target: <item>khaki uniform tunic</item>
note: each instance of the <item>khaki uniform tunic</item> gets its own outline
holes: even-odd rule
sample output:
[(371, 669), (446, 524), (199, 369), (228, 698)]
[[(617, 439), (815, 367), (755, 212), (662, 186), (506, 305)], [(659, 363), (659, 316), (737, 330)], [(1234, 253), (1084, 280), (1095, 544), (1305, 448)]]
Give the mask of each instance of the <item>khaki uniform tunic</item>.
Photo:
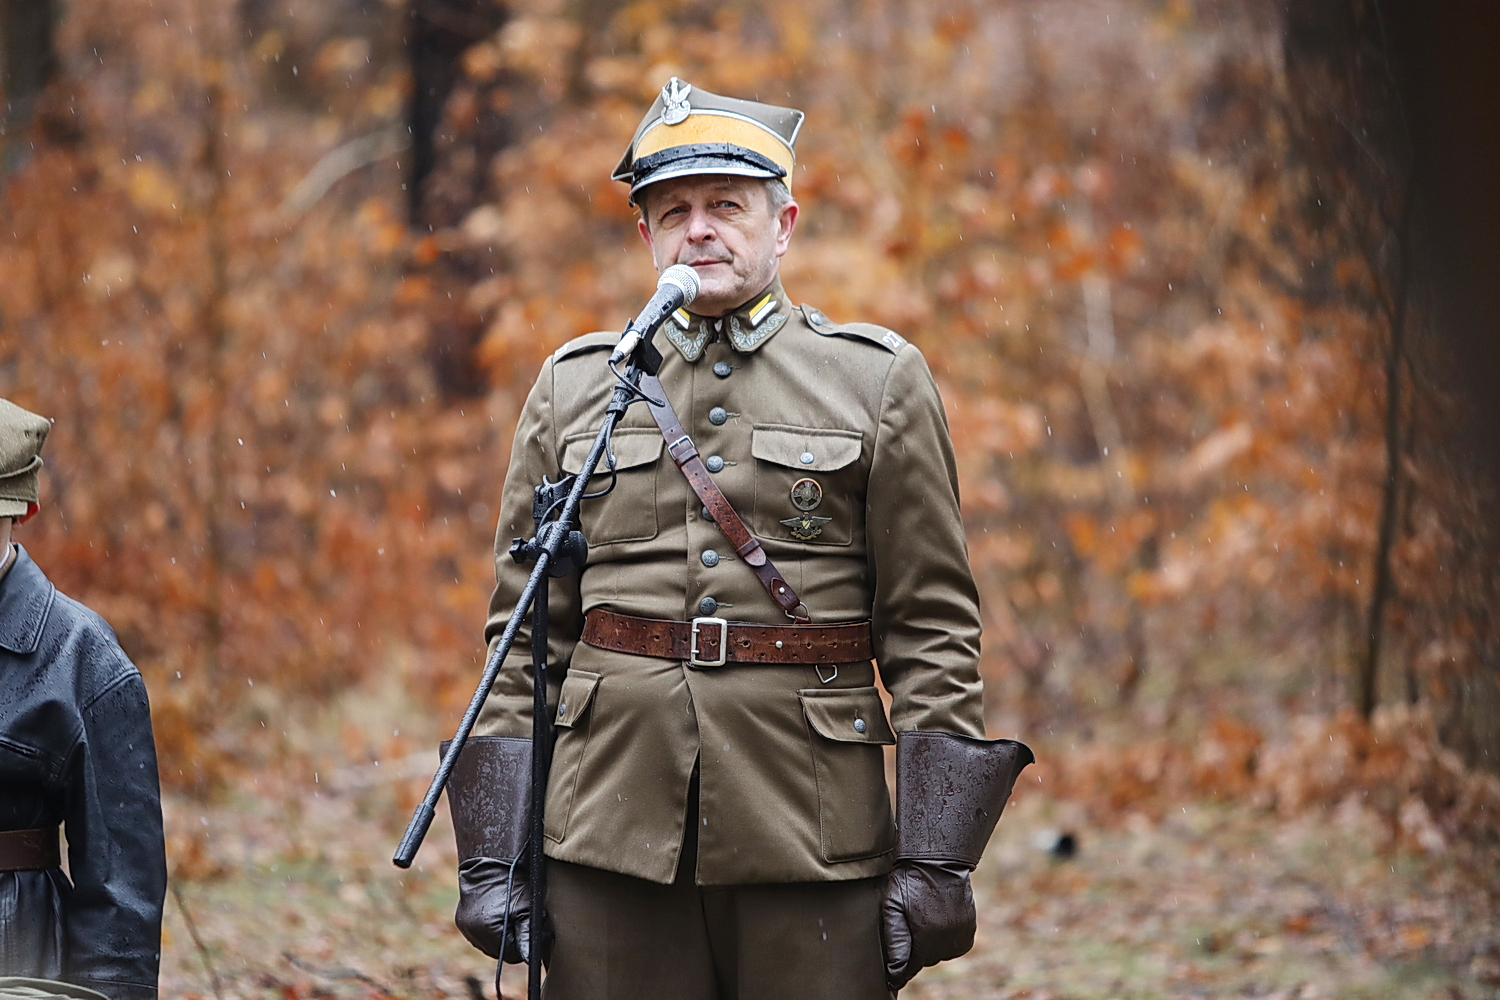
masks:
[[(843, 880), (882, 875), (891, 868), (894, 834), (882, 745), (894, 742), (868, 661), (825, 666), (736, 664), (707, 668), (600, 649), (578, 642), (585, 610), (597, 607), (647, 618), (689, 620), (713, 597), (718, 618), (769, 624), (789, 623), (691, 492), (644, 404), (632, 406), (613, 435), (618, 480), (609, 495), (582, 504), (582, 527), (591, 548), (582, 574), (551, 582), (550, 677), (566, 674), (550, 696), (556, 735), (546, 805), (547, 856), (665, 884), (676, 877), (694, 762), (701, 772), (696, 882), (700, 885)], [(723, 460), (715, 480), (806, 605), (815, 624), (873, 619), (874, 648), (895, 728), (984, 736), (978, 672), (980, 620), (960, 516), (952, 448), (939, 395), (921, 353), (893, 332), (864, 324), (834, 325), (815, 309), (790, 306), (778, 280), (762, 295), (723, 319), (669, 319), (656, 339), (665, 356), (659, 380), (711, 471)], [(529, 573), (506, 554), (511, 538), (532, 536), (532, 485), (580, 469), (614, 387), (604, 359), (619, 335), (605, 332), (575, 339), (545, 362), (520, 417), (502, 499), (496, 543), (496, 581), (486, 633), (491, 643), (502, 630)], [(477, 732), (528, 737), (532, 701), (528, 641), (523, 630), (488, 699)], [(806, 477), (821, 486), (822, 501), (806, 513), (793, 504), (792, 487)], [(814, 538), (806, 525), (781, 522), (804, 516), (827, 518)]]

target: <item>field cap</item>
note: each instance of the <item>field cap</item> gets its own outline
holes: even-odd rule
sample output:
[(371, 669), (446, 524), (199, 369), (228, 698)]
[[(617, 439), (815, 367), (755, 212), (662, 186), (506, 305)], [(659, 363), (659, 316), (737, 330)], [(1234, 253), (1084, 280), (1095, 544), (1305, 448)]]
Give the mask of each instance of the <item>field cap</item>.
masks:
[(25, 517), (34, 512), (39, 501), (39, 471), (43, 464), (40, 453), (50, 429), (50, 421), (7, 400), (0, 399), (0, 517)]
[(630, 184), (631, 204), (645, 186), (675, 177), (699, 174), (722, 174), (781, 179), (790, 190), (795, 159), (794, 145), (805, 115), (798, 110), (717, 95), (692, 86), (674, 76), (665, 86), (638, 127), (627, 150), (612, 174), (612, 179)]

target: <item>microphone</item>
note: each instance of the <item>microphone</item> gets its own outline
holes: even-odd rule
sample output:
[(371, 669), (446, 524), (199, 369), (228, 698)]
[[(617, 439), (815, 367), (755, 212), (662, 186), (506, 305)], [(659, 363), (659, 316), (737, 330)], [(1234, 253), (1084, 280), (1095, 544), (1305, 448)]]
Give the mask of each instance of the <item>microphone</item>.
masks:
[(610, 364), (615, 365), (633, 354), (643, 339), (649, 339), (666, 319), (677, 309), (693, 302), (700, 289), (700, 279), (692, 267), (678, 263), (666, 269), (660, 276), (656, 292), (628, 327), (610, 357)]

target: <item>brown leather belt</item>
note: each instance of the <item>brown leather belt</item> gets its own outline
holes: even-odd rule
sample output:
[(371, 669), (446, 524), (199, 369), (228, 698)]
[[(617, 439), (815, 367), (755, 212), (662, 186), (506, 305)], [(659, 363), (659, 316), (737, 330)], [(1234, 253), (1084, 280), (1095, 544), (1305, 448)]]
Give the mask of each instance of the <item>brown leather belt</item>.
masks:
[(873, 654), (869, 621), (827, 625), (765, 625), (728, 622), (721, 618), (703, 617), (686, 622), (649, 619), (619, 614), (597, 607), (587, 613), (581, 639), (589, 645), (630, 654), (686, 661), (695, 667), (711, 667), (734, 663), (795, 664), (836, 664), (869, 660)]
[(58, 827), (17, 830), (0, 832), (0, 871), (12, 871), (33, 870), (60, 867), (61, 863)]

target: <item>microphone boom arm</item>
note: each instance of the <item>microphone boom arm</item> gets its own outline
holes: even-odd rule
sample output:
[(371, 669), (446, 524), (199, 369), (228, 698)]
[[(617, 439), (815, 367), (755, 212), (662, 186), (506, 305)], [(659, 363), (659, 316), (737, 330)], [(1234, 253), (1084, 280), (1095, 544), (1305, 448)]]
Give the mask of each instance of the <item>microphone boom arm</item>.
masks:
[[(663, 359), (651, 340), (661, 324), (677, 307), (693, 300), (699, 288), (696, 273), (684, 265), (675, 265), (664, 272), (657, 293), (623, 335), (609, 364), (611, 370), (627, 356), (631, 362), (623, 374), (616, 373), (617, 383), (599, 430), (578, 472), (572, 479), (559, 515), (549, 523), (540, 504), (535, 507), (536, 536), (511, 548), (516, 561), (534, 561), (533, 568), (497, 643), (487, 659), (484, 672), (421, 802), (415, 809), (392, 861), (398, 868), (409, 869), (435, 817), (436, 807), (528, 613), (532, 614), (533, 691), (531, 811), (527, 852), (533, 899), (531, 949), (528, 964), (528, 998), (541, 1000), (541, 942), (545, 923), (545, 868), (543, 862), (544, 816), (550, 745), (546, 703), (547, 581), (554, 566), (565, 575), (570, 564), (581, 571), (582, 559), (576, 554), (587, 549), (577, 526), (579, 508), (617, 425), (632, 402), (645, 398), (638, 387), (643, 374), (655, 375)], [(497, 982), (503, 960), (497, 964)]]
[[(485, 701), (546, 576), (549, 565), (555, 560), (569, 533), (565, 531), (542, 532), (537, 540), (535, 565), (499, 640), (488, 658), (484, 672), (424, 798), (415, 811), (392, 862), (398, 867), (409, 869), (433, 819), (437, 801), (450, 778), (458, 757), (470, 735)], [(578, 510), (588, 482), (596, 471), (614, 428), (632, 400), (626, 387), (618, 386), (604, 419), (579, 472), (572, 483), (557, 521), (565, 525), (577, 523)], [(633, 365), (625, 372), (625, 380), (632, 385), (638, 384), (643, 371)]]

